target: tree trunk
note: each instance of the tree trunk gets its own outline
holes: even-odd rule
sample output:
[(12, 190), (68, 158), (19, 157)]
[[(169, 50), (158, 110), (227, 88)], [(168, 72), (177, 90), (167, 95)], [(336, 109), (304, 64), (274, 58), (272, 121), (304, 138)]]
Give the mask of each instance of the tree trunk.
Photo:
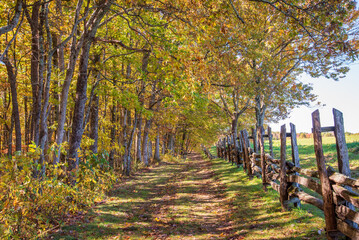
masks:
[(14, 117), (12, 114), (11, 119), (11, 126), (12, 127), (8, 128), (8, 134), (9, 132), (8, 139), (8, 155), (11, 159), (12, 153), (12, 144), (13, 136), (12, 132), (13, 134), (14, 122)]
[(151, 127), (152, 121), (152, 119), (148, 119), (147, 121), (146, 119), (145, 125), (143, 139), (143, 161), (146, 167), (147, 166), (149, 165), (148, 147), (148, 143), (149, 133)]
[(39, 77), (39, 61), (40, 57), (39, 42), (39, 21), (40, 1), (36, 1), (32, 7), (32, 13), (31, 18), (27, 18), (31, 27), (32, 40), (31, 51), (31, 72), (30, 76), (31, 80), (33, 105), (32, 110), (31, 137), (37, 146), (38, 145), (39, 137), (40, 110), (41, 104), (38, 100), (39, 100), (39, 90), (40, 86)]
[[(114, 101), (113, 100), (113, 105), (111, 109), (111, 131), (110, 135), (111, 141), (111, 145), (113, 145), (115, 144), (116, 128), (116, 106)], [(113, 149), (110, 150), (109, 159), (109, 163), (112, 168), (114, 166), (114, 162), (115, 150)]]
[(138, 120), (138, 124), (137, 141), (137, 162), (142, 162), (142, 158), (141, 143), (141, 137), (142, 121), (142, 116), (139, 114), (140, 115)]
[[(62, 74), (65, 70), (65, 65), (64, 50), (64, 46), (60, 46), (57, 50), (57, 66), (59, 69)], [(63, 15), (62, 6), (62, 0), (56, 0), (56, 10), (61, 16)], [(57, 34), (56, 39), (57, 43), (60, 43), (62, 38), (62, 34), (60, 30), (60, 32), (58, 36)], [(83, 1), (78, 1), (81, 2)]]
[(261, 100), (261, 97), (258, 93), (255, 98), (255, 106), (256, 124), (256, 128), (259, 129), (262, 127), (263, 127), (264, 123), (265, 113), (266, 107)]
[(81, 143), (83, 132), (84, 111), (87, 98), (86, 94), (87, 88), (87, 82), (88, 78), (87, 74), (88, 66), (89, 54), (92, 43), (98, 29), (100, 23), (105, 14), (109, 8), (111, 1), (108, 1), (98, 8), (94, 12), (89, 21), (94, 16), (92, 26), (88, 28), (88, 33), (86, 28), (82, 47), (82, 53), (80, 58), (79, 69), (79, 73), (77, 81), (76, 90), (76, 96), (73, 119), (72, 128), (72, 133), (70, 138), (69, 151), (69, 159), (73, 161), (69, 161), (69, 171), (77, 168), (79, 164), (78, 152)]
[(126, 169), (126, 157), (127, 141), (127, 117), (129, 113), (129, 109), (128, 111), (125, 107), (123, 110), (123, 117), (122, 128), (123, 126), (122, 135), (122, 144), (125, 150), (124, 157), (123, 157), (124, 173)]
[(175, 151), (174, 153), (174, 135), (173, 133), (169, 133), (168, 148), (169, 153), (172, 155), (174, 155)]
[(16, 146), (16, 151), (20, 151), (21, 153), (21, 127), (19, 111), (17, 94), (16, 83), (16, 78), (13, 67), (9, 60), (8, 60), (5, 56), (3, 60), (6, 66), (8, 78), (10, 85), (11, 91), (12, 107), (12, 115), (14, 119), (15, 130), (16, 140), (15, 142)]
[(89, 40), (84, 43), (82, 50), (82, 53), (80, 58), (79, 73), (76, 89), (76, 97), (73, 118), (72, 128), (72, 132), (70, 137), (69, 154), (69, 166), (68, 170), (70, 171), (77, 168), (79, 164), (78, 152), (81, 143), (83, 131), (83, 125), (85, 106), (87, 99), (87, 73), (89, 54), (91, 44), (91, 40)]
[(167, 134), (164, 134), (163, 138), (162, 147), (162, 153), (163, 155), (166, 154), (166, 146), (167, 146), (166, 142)]
[(95, 93), (94, 97), (93, 95), (93, 100), (91, 108), (91, 112), (90, 124), (91, 127), (90, 138), (94, 140), (94, 142), (91, 147), (91, 151), (95, 154), (99, 153), (98, 152), (98, 125), (99, 101), (99, 97), (97, 93)]
[(181, 150), (180, 154), (183, 158), (185, 154), (185, 146), (186, 134), (187, 132), (185, 127), (183, 130), (183, 132), (181, 144)]
[(135, 117), (133, 123), (133, 127), (131, 131), (130, 136), (126, 145), (125, 151), (124, 162), (124, 174), (128, 176), (130, 175), (131, 171), (131, 150), (135, 133), (136, 127), (137, 127), (137, 123), (138, 115), (136, 110), (135, 115)]
[[(79, 50), (77, 47), (77, 37), (75, 34), (72, 39), (72, 43), (70, 49), (70, 54), (68, 66), (65, 78), (61, 92), (61, 98), (59, 110), (58, 123), (56, 141), (57, 148), (54, 153), (54, 158), (53, 163), (58, 164), (60, 159), (61, 151), (60, 151), (64, 136), (65, 132), (64, 128), (66, 120), (66, 115), (69, 91), (73, 76), (76, 64), (77, 59), (79, 54)], [(79, 0), (77, 3), (76, 9), (75, 22), (78, 20), (83, 1), (84, 0)], [(74, 31), (78, 30), (77, 29), (77, 25), (74, 25)]]
[(154, 160), (157, 162), (161, 161), (160, 160), (160, 134), (158, 129), (157, 132), (158, 130), (155, 143), (155, 151)]
[(186, 150), (185, 151), (187, 155), (189, 153), (190, 143), (191, 143), (190, 138), (190, 134), (187, 134), (186, 146)]
[(28, 100), (26, 95), (24, 98), (24, 112), (25, 117), (24, 122), (25, 138), (25, 145), (26, 147), (28, 143), (29, 145), (30, 135), (30, 130), (29, 126), (31, 121), (31, 116), (29, 116), (28, 109)]
[[(40, 127), (39, 144), (42, 151), (40, 158), (40, 163), (43, 167), (42, 168), (42, 175), (45, 174), (44, 157), (45, 150), (48, 143), (48, 118), (50, 111), (49, 103), (50, 97), (50, 89), (52, 69), (52, 59), (53, 55), (52, 44), (52, 40), (47, 17), (48, 11), (48, 5), (47, 3), (42, 11), (42, 22), (43, 20), (47, 31), (47, 40), (49, 47), (48, 55), (47, 60), (47, 72), (44, 93), (44, 99), (40, 119)], [(41, 80), (43, 77), (44, 59), (42, 57), (41, 70)], [(39, 41), (42, 42), (40, 49), (44, 48), (43, 47), (43, 41)], [(39, 35), (41, 35), (43, 39), (43, 33)], [(41, 90), (42, 93), (42, 87)]]
[(152, 146), (152, 142), (149, 138), (148, 148), (149, 156), (149, 162), (152, 162), (153, 155)]

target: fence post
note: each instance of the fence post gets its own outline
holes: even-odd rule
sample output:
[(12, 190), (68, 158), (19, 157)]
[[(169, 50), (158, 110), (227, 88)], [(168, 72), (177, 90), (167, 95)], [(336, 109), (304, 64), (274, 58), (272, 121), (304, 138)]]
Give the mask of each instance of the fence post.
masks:
[(271, 128), (268, 126), (268, 132), (269, 144), (269, 148), (270, 156), (273, 157), (273, 137)]
[(244, 153), (243, 148), (244, 150), (243, 146), (242, 135), (242, 131), (239, 131), (238, 137), (239, 151), (239, 160), (241, 163), (241, 160), (244, 167)]
[(280, 200), (283, 212), (288, 210), (288, 201), (287, 203), (288, 197), (288, 193), (287, 189), (288, 183), (287, 185), (286, 166), (286, 126), (282, 124), (281, 129), (280, 137), (281, 141), (281, 145), (280, 164)]
[(235, 148), (234, 135), (232, 134), (230, 135), (231, 147), (231, 152), (230, 150), (231, 157), (231, 161), (232, 165), (234, 164), (235, 160)]
[(243, 168), (245, 172), (247, 167), (246, 162), (246, 158), (245, 151), (246, 145), (244, 139), (244, 130), (242, 130), (241, 132), (240, 130), (241, 144), (242, 150), (243, 164)]
[(243, 143), (245, 159), (245, 164), (247, 169), (247, 173), (250, 178), (252, 175), (252, 170), (250, 162), (248, 149), (250, 145), (249, 144), (248, 133), (246, 129), (244, 129), (242, 133)]
[(341, 112), (336, 109), (333, 109), (334, 121), (334, 128), (335, 128), (334, 132), (336, 140), (338, 160), (338, 166), (339, 172), (345, 175), (350, 177), (351, 174), (350, 169), (349, 162), (348, 151), (346, 143), (344, 128), (343, 115)]
[[(344, 126), (343, 113), (338, 110), (333, 108), (334, 124), (334, 133), (336, 140), (337, 153), (338, 163), (338, 168), (339, 172), (349, 177), (351, 177), (351, 173), (350, 169), (348, 151), (345, 136)], [(350, 203), (346, 201), (345, 202), (345, 206), (355, 211), (355, 207)], [(358, 224), (355, 223), (351, 221), (347, 220), (348, 224), (355, 228), (358, 228)]]
[(220, 158), (224, 158), (223, 149), (223, 142), (221, 138), (219, 142), (220, 146)]
[(226, 162), (228, 159), (228, 150), (227, 152), (228, 147), (226, 135), (223, 140), (224, 141), (225, 151), (225, 158)]
[(255, 128), (251, 128), (252, 132), (253, 145), (253, 149), (256, 154), (258, 152), (258, 148), (257, 133), (257, 128), (253, 129)]
[(228, 149), (229, 160), (227, 161), (231, 163), (232, 161), (232, 146), (231, 139), (231, 135), (229, 135), (227, 136), (228, 146), (229, 146)]
[(237, 133), (234, 133), (232, 134), (233, 138), (235, 152), (234, 150), (234, 157), (235, 163), (238, 167), (239, 163), (239, 148), (237, 138)]
[(264, 149), (264, 136), (263, 138), (264, 133), (264, 129), (263, 127), (259, 127), (261, 128), (257, 129), (258, 134), (259, 144), (261, 155), (261, 159), (262, 179), (263, 189), (265, 192), (267, 191), (266, 172), (265, 152)]
[(227, 135), (226, 139), (228, 147), (227, 148), (228, 162), (231, 162), (231, 148), (230, 137)]
[(321, 184), (323, 201), (323, 209), (325, 218), (327, 238), (330, 239), (336, 239), (337, 227), (334, 201), (333, 200), (333, 195), (325, 164), (324, 156), (323, 151), (322, 145), (321, 126), (319, 112), (319, 110), (317, 110), (312, 113), (313, 132), (314, 146), (316, 158), (317, 166)]
[[(296, 128), (294, 124), (292, 123), (290, 123), (290, 127), (291, 131), (290, 133), (291, 137), (292, 158), (292, 161), (296, 167), (300, 167), (300, 163), (298, 147), (297, 143)], [(300, 200), (299, 202), (294, 203), (294, 206), (298, 208), (302, 207), (301, 206)], [(293, 183), (295, 187), (299, 187), (299, 184), (297, 183)], [(295, 173), (295, 175), (300, 175), (297, 173)]]

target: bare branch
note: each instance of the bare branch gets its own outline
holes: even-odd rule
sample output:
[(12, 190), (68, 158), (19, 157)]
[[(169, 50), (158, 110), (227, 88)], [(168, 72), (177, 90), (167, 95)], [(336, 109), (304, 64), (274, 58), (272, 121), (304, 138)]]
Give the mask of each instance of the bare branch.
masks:
[(230, 3), (235, 13), (237, 18), (244, 24), (245, 24), (245, 21), (240, 17), (239, 13), (235, 7), (232, 0), (229, 0)]
[(14, 29), (18, 23), (21, 15), (23, 2), (22, 0), (17, 0), (15, 8), (15, 14), (14, 16), (8, 25), (5, 26), (0, 28), (0, 36)]

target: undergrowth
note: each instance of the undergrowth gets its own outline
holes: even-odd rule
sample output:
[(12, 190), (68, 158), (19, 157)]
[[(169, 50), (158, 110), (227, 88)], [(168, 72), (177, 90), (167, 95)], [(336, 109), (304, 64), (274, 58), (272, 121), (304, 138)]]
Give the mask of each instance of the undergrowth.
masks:
[[(51, 164), (45, 164), (45, 168), (42, 168), (33, 160), (39, 158), (38, 151), (32, 151), (26, 154), (0, 159), (0, 239), (36, 239), (40, 238), (50, 229), (62, 224), (65, 219), (87, 209), (102, 198), (107, 190), (108, 191), (116, 180), (114, 172), (106, 165), (104, 160), (94, 155), (88, 157), (81, 160), (80, 167), (75, 173), (76, 184), (67, 184), (68, 180), (65, 173), (66, 163), (59, 164), (55, 166)], [(34, 177), (34, 172), (41, 172), (41, 168), (45, 170), (41, 177)]]

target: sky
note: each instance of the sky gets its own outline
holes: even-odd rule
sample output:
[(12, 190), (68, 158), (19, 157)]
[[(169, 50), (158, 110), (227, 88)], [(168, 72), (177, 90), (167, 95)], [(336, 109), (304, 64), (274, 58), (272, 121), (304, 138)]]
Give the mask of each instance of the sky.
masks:
[(334, 126), (334, 122), (333, 118), (332, 109), (335, 108), (343, 113), (344, 121), (344, 127), (346, 132), (357, 133), (359, 132), (359, 62), (355, 63), (350, 65), (350, 70), (346, 75), (346, 77), (336, 81), (324, 78), (312, 78), (306, 75), (301, 76), (301, 81), (305, 83), (311, 83), (313, 87), (313, 91), (318, 97), (317, 101), (321, 102), (323, 106), (319, 107), (314, 103), (309, 107), (304, 106), (294, 109), (287, 119), (275, 124), (274, 123), (270, 124), (272, 131), (280, 132), (280, 126), (287, 123), (287, 130), (290, 122), (296, 125), (297, 133), (302, 132), (311, 132), (312, 124), (311, 113), (318, 109), (320, 112), (321, 127)]

